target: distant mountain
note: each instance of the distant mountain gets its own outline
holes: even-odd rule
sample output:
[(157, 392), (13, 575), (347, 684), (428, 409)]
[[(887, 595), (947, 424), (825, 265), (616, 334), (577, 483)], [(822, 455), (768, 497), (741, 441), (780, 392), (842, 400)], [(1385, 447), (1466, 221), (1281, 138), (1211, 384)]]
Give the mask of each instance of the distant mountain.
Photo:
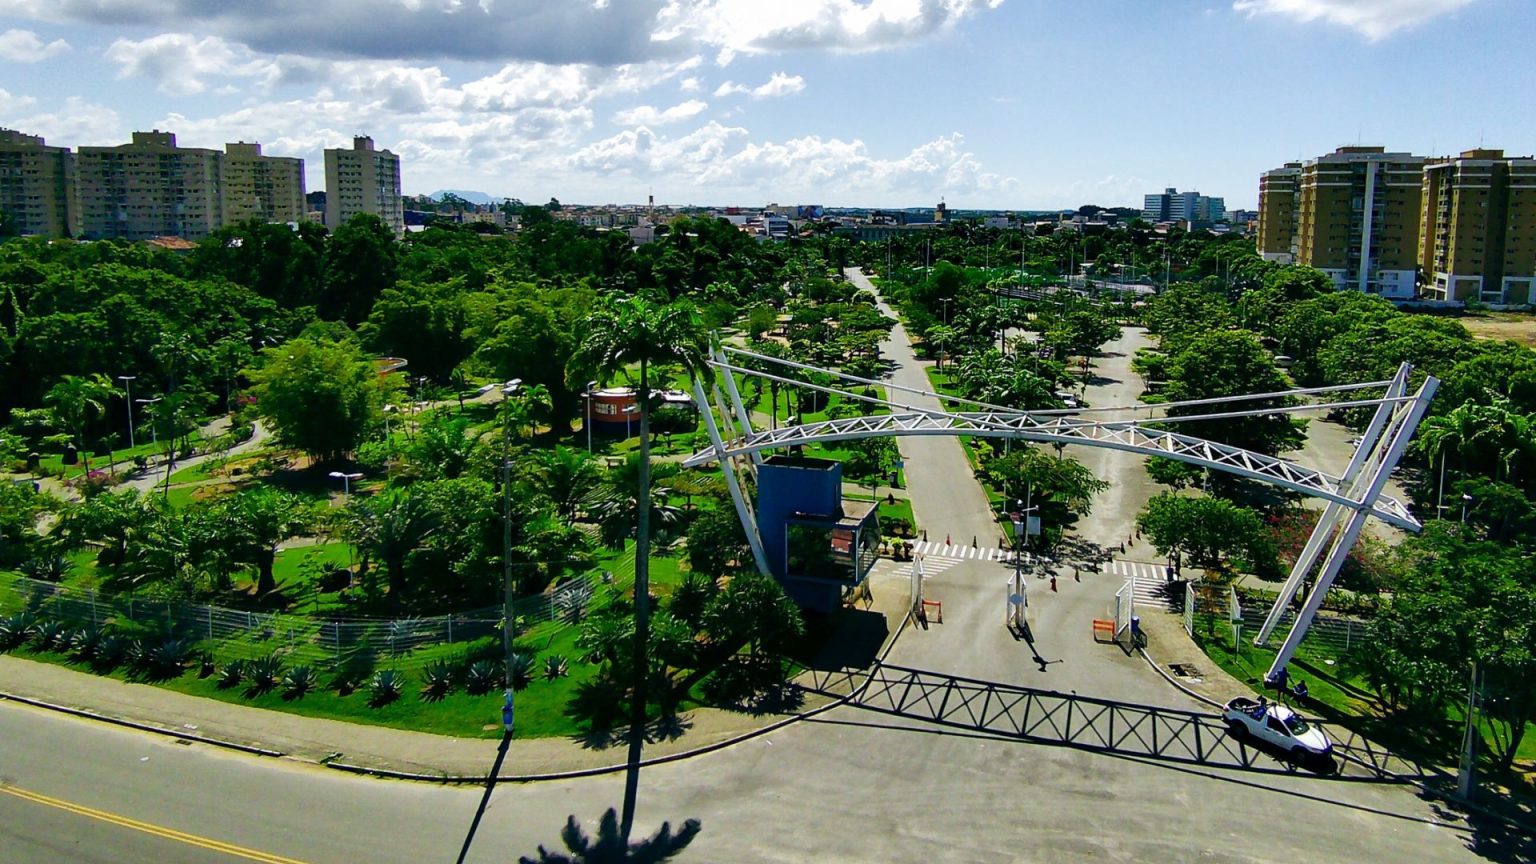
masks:
[(498, 202), (498, 200), (483, 192), (464, 190), (449, 189), (436, 191), (429, 196), (440, 201), (445, 194), (453, 194), (473, 204), (480, 205), (490, 205)]

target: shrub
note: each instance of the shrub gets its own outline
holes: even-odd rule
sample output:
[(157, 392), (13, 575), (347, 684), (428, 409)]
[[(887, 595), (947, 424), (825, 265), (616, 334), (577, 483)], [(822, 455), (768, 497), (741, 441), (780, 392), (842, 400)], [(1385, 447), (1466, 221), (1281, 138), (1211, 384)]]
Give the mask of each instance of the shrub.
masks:
[(250, 680), (250, 691), (254, 694), (266, 693), (275, 688), (282, 677), (284, 662), (278, 654), (274, 653), (247, 663), (246, 672)]
[(546, 657), (544, 663), (544, 676), (548, 681), (567, 676), (569, 671), (568, 660), (562, 655), (557, 654)]
[(437, 661), (428, 665), (423, 671), (423, 686), (421, 690), (421, 697), (428, 701), (440, 701), (452, 690), (452, 671), (448, 664), (441, 661)]
[(34, 619), (26, 613), (20, 613), (6, 618), (0, 618), (0, 651), (7, 651), (20, 647), (31, 638), (35, 624)]
[(369, 683), (370, 696), (369, 701), (370, 706), (376, 708), (382, 707), (398, 699), (402, 691), (402, 680), (398, 672), (394, 670), (383, 670), (376, 673)]
[(192, 644), (185, 640), (170, 638), (152, 646), (146, 646), (140, 653), (138, 667), (143, 674), (157, 678), (165, 679), (179, 676), (183, 672), (192, 652)]
[(60, 621), (53, 619), (45, 619), (35, 624), (32, 630), (33, 645), (39, 650), (46, 651), (66, 648), (69, 636), (69, 629)]
[(481, 660), (471, 664), (468, 669), (466, 680), (466, 691), (472, 695), (482, 695), (489, 692), (496, 686), (499, 676), (499, 670), (496, 664), (488, 660)]
[(200, 655), (199, 662), (199, 678), (205, 679), (215, 674), (217, 668), (214, 655), (211, 652), (205, 651)]
[(102, 630), (89, 626), (74, 629), (68, 636), (68, 648), (74, 660), (82, 662), (89, 662), (95, 659), (99, 645), (103, 635)]
[(531, 680), (533, 668), (533, 661), (529, 655), (521, 653), (512, 653), (509, 665), (510, 665), (512, 685), (515, 690), (521, 690), (527, 687)]
[(97, 642), (91, 665), (98, 672), (108, 671), (117, 666), (123, 659), (127, 653), (129, 646), (128, 642), (123, 637), (109, 633), (104, 633)]
[(234, 660), (225, 664), (220, 671), (219, 678), (217, 685), (220, 689), (228, 689), (239, 685), (245, 679), (247, 660)]
[(292, 668), (283, 676), (284, 692), (285, 697), (292, 699), (301, 698), (316, 686), (318, 682), (318, 675), (312, 667), (305, 665)]

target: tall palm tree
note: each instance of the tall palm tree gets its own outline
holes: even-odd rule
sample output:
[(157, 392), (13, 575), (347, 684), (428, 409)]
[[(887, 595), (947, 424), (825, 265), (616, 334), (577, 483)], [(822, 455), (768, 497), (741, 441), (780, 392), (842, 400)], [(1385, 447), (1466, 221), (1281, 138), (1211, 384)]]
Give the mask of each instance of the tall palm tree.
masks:
[(1448, 452), (1457, 452), (1460, 470), (1465, 474), (1467, 458), (1483, 443), (1491, 439), (1496, 432), (1482, 407), (1469, 401), (1444, 414), (1428, 418), (1421, 424), (1415, 445), (1432, 463), (1438, 458), (1441, 467), (1437, 493), (1437, 518), (1443, 515), (1439, 505), (1443, 503), (1445, 458)]
[(368, 499), (354, 501), (349, 510), (344, 534), (348, 540), (382, 563), (386, 572), (391, 604), (398, 607), (403, 600), (406, 559), (437, 529), (438, 519), (426, 506), (423, 500), (400, 489), (389, 489)]
[(635, 599), (636, 619), (635, 679), (621, 832), (627, 843), (633, 824), (646, 716), (646, 672), (649, 668), (647, 649), (649, 638), (649, 570), (651, 501), (649, 428), (652, 366), (671, 363), (694, 375), (708, 377), (710, 370), (707, 364), (709, 338), (693, 305), (685, 300), (663, 306), (639, 296), (622, 299), (610, 296), (587, 319), (587, 334), (571, 359), (572, 368), (580, 372), (578, 379), (590, 375), (606, 382), (638, 365), (637, 394), (640, 428), (639, 476), (638, 480)]

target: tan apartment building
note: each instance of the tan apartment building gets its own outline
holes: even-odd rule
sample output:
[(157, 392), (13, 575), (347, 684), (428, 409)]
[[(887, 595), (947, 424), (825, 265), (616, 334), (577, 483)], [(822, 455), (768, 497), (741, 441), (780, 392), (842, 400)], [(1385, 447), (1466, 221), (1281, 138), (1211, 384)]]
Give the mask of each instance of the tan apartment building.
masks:
[(178, 147), (173, 133), (156, 131), (134, 132), (128, 145), (79, 148), (76, 160), (76, 198), (79, 208), (80, 236), (86, 239), (146, 240), (167, 235), (198, 240), (222, 226), (221, 183), (221, 154), (218, 150)]
[(366, 213), (378, 216), (399, 235), (404, 233), (404, 217), (401, 193), (399, 157), (387, 150), (376, 150), (370, 136), (356, 136), (351, 149), (324, 149), (326, 185), (325, 225), (332, 231), (356, 215)]
[(1257, 244), (1261, 258), (1283, 264), (1293, 263), (1298, 199), (1302, 163), (1294, 162), (1261, 175)]
[(1388, 153), (1381, 147), (1353, 146), (1301, 163), (1292, 163), (1261, 176), (1259, 252), (1268, 260), (1311, 266), (1328, 274), (1339, 288), (1377, 293), (1392, 299), (1412, 299), (1416, 293), (1423, 158), (1404, 153)]
[(8, 215), (20, 235), (75, 236), (78, 230), (73, 198), (75, 161), (68, 147), (47, 147), (43, 138), (0, 127), (0, 211)]
[(1428, 283), (1424, 292), (1428, 299), (1522, 305), (1536, 302), (1536, 161), (1531, 157), (1505, 157), (1502, 150), (1474, 149), (1455, 157), (1433, 160), (1425, 166), (1422, 176), (1423, 209), (1420, 226), (1420, 264)]
[(226, 143), (223, 165), (221, 195), (223, 223), (232, 225), (252, 219), (270, 223), (298, 223), (306, 217), (304, 161), (300, 158), (264, 156), (258, 143)]

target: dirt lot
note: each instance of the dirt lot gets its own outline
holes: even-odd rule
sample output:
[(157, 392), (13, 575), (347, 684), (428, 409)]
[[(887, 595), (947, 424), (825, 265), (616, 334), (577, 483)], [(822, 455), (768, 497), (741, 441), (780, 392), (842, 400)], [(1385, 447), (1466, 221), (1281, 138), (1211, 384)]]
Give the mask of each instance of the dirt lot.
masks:
[(1512, 312), (1484, 312), (1463, 317), (1457, 319), (1477, 338), (1497, 340), (1512, 340), (1528, 347), (1536, 348), (1536, 315)]

